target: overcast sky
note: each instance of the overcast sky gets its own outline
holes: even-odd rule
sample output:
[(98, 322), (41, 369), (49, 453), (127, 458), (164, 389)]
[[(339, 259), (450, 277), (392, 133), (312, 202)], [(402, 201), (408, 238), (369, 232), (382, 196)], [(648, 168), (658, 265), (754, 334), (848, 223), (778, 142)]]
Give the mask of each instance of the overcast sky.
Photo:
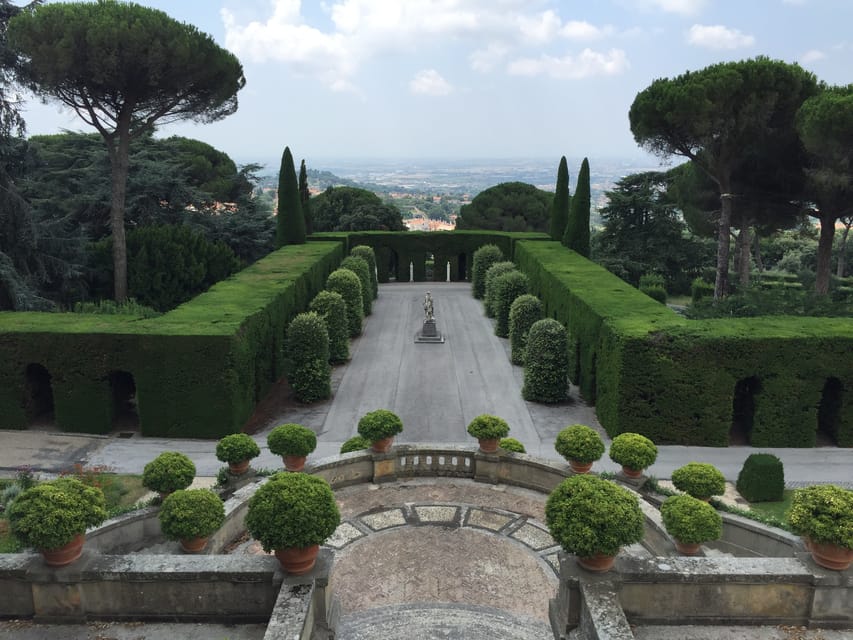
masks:
[[(239, 163), (279, 157), (287, 144), (296, 158), (317, 159), (358, 158), (496, 158), (643, 157), (630, 134), (627, 114), (634, 97), (657, 77), (671, 77), (715, 63), (764, 55), (789, 62), (797, 62), (831, 85), (853, 83), (853, 0), (303, 0), (143, 0), (140, 4), (155, 7), (208, 33), (242, 60), (247, 83), (239, 95), (239, 111), (221, 122), (207, 125), (177, 125), (163, 131), (201, 139), (230, 154)], [(31, 100), (25, 114), (30, 134), (89, 129), (72, 113)]]

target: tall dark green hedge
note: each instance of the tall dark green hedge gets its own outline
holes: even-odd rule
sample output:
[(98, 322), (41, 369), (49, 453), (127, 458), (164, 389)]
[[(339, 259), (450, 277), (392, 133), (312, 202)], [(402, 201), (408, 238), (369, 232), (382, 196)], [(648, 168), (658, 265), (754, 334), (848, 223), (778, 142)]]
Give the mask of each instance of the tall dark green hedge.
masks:
[(331, 394), (331, 369), (329, 363), (329, 337), (324, 320), (315, 312), (305, 312), (298, 315), (293, 319), (288, 327), (286, 343), (286, 349), (290, 362), (288, 380), (298, 402), (310, 403), (329, 398)]
[(511, 348), (511, 360), (513, 364), (520, 365), (524, 364), (528, 334), (530, 329), (535, 322), (542, 319), (542, 303), (537, 297), (531, 294), (525, 294), (516, 298), (510, 307), (509, 324), (509, 336)]
[(509, 318), (511, 306), (515, 299), (528, 292), (528, 279), (524, 274), (518, 271), (511, 271), (498, 277), (494, 282), (493, 289), (494, 304), (496, 321), (495, 326), (495, 333), (498, 337), (509, 338)]
[(481, 247), (474, 252), (473, 259), (472, 278), (471, 276), (473, 296), (478, 299), (484, 298), (485, 294), (486, 273), (492, 265), (506, 260), (504, 254), (498, 246), (493, 244), (488, 244)]
[(349, 335), (346, 304), (342, 296), (338, 292), (324, 290), (317, 294), (310, 304), (309, 310), (315, 312), (322, 317), (325, 323), (329, 337), (329, 362), (334, 363), (343, 363), (349, 359)]
[(361, 282), (356, 274), (352, 270), (339, 268), (330, 274), (326, 282), (326, 289), (340, 294), (346, 303), (347, 311), (347, 322), (350, 337), (355, 337), (360, 335), (362, 331), (363, 309)]
[(497, 301), (494, 292), (494, 286), (495, 282), (498, 278), (506, 273), (517, 270), (516, 265), (510, 261), (505, 261), (492, 264), (489, 268), (486, 273), (484, 295), (484, 306), (486, 317), (495, 318), (497, 313), (496, 305)]
[(524, 379), (522, 394), (525, 400), (544, 403), (554, 403), (564, 401), (568, 396), (568, 364), (566, 352), (566, 331), (561, 323), (548, 317), (534, 323), (529, 331), (524, 366)]
[(590, 257), (590, 211), (591, 201), (589, 164), (587, 158), (584, 158), (578, 175), (576, 191), (571, 200), (568, 220), (562, 241), (563, 245), (585, 257)]
[(306, 231), (304, 214), (302, 210), (301, 197), (292, 155), (290, 150), (287, 146), (283, 153), (279, 175), (278, 190), (278, 200), (276, 234), (276, 247), (292, 244), (302, 244), (306, 242)]
[(372, 299), (378, 298), (378, 282), (376, 256), (372, 247), (365, 245), (358, 245), (351, 248), (350, 255), (363, 258), (367, 262), (369, 269), (371, 285), (371, 291)]
[(569, 216), (570, 205), (569, 182), (569, 175), (566, 158), (564, 155), (560, 161), (558, 169), (555, 193), (551, 209), (550, 234), (552, 240), (561, 241), (565, 232)]
[(352, 271), (359, 279), (361, 286), (363, 315), (368, 317), (372, 312), (372, 282), (370, 276), (368, 263), (364, 258), (357, 256), (350, 255), (341, 262), (340, 268)]

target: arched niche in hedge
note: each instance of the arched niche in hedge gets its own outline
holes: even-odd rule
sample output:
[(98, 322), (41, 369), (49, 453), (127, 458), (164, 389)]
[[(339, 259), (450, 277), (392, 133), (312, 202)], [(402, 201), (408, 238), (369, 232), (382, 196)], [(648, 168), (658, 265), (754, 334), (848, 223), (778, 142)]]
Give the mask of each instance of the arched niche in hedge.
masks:
[(111, 392), (112, 404), (111, 412), (113, 427), (117, 429), (134, 429), (139, 427), (139, 416), (135, 380), (133, 374), (127, 371), (116, 370), (109, 372), (108, 377)]
[(451, 280), (465, 281), (469, 280), (468, 273), (468, 256), (465, 252), (458, 254), (456, 262), (456, 274), (451, 273)]
[(761, 392), (761, 382), (757, 376), (740, 379), (736, 382), (733, 393), (731, 429), (729, 434), (730, 444), (735, 445), (751, 444), (752, 433), (755, 417), (755, 396)]
[(818, 422), (817, 427), (818, 443), (837, 445), (839, 440), (839, 432), (841, 428), (841, 412), (843, 404), (843, 386), (839, 378), (829, 377), (823, 387), (820, 403), (818, 407)]
[(46, 367), (39, 363), (29, 363), (25, 370), (25, 396), (24, 401), (28, 423), (31, 424), (40, 420), (54, 420), (54, 399), (52, 383), (52, 377)]

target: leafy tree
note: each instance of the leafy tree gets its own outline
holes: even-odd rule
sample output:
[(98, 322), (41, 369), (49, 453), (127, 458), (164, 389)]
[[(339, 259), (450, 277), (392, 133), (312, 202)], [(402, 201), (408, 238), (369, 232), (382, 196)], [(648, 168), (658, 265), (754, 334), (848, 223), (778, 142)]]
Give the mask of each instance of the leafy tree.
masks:
[(772, 139), (791, 130), (795, 113), (804, 100), (816, 92), (817, 86), (815, 78), (797, 66), (759, 57), (753, 60), (715, 64), (697, 72), (688, 72), (673, 79), (658, 79), (637, 95), (629, 111), (631, 130), (638, 144), (662, 157), (681, 155), (691, 160), (714, 181), (719, 191), (721, 203), (718, 231), (715, 299), (726, 296), (728, 285), (730, 234), (734, 200), (736, 195), (733, 175), (742, 159)]
[(461, 207), (456, 223), (456, 229), (480, 229), (502, 231), (530, 231), (549, 232), (551, 207), (554, 196), (529, 184), (518, 182), (508, 182), (499, 184), (480, 193), (468, 204)]
[(394, 231), (406, 231), (400, 211), (395, 207), (384, 203), (374, 192), (354, 187), (328, 187), (325, 191), (310, 200), (314, 232), (343, 231), (367, 231), (371, 230)]
[(311, 235), (313, 232), (313, 225), (310, 207), (310, 194), (305, 160), (303, 159), (300, 166), (300, 170), (298, 178), (298, 187), (305, 223), (305, 227), (306, 235)]
[(276, 235), (276, 247), (292, 244), (304, 244), (306, 240), (306, 233), (304, 215), (302, 210), (300, 194), (292, 156), (289, 147), (286, 147), (283, 153), (278, 184), (278, 201)]
[(551, 210), (550, 235), (553, 240), (561, 241), (569, 218), (569, 214), (571, 198), (569, 192), (569, 175), (566, 158), (562, 156), (559, 165), (555, 193)]
[(804, 102), (797, 115), (797, 129), (803, 142), (811, 157), (811, 162), (808, 171), (810, 190), (818, 207), (810, 213), (819, 219), (821, 231), (818, 248), (815, 289), (817, 293), (824, 295), (829, 291), (831, 256), (836, 220), (853, 215), (853, 84), (848, 86), (827, 88)]
[(590, 183), (590, 176), (588, 159), (584, 158), (579, 172), (575, 194), (571, 201), (571, 206), (565, 231), (561, 242), (567, 247), (586, 257), (590, 256), (590, 208), (591, 204)]
[(112, 181), (110, 215), (113, 244), (114, 293), (116, 301), (121, 302), (127, 297), (127, 259), (124, 212), (131, 140), (147, 134), (158, 124), (187, 119), (205, 122), (215, 121), (233, 113), (237, 107), (236, 95), (245, 82), (239, 60), (194, 27), (174, 20), (163, 12), (131, 3), (103, 0), (97, 3), (58, 3), (40, 6), (34, 12), (17, 15), (9, 24), (9, 42), (24, 60), (18, 76), (39, 95), (56, 100), (71, 108), (103, 137), (109, 156)]

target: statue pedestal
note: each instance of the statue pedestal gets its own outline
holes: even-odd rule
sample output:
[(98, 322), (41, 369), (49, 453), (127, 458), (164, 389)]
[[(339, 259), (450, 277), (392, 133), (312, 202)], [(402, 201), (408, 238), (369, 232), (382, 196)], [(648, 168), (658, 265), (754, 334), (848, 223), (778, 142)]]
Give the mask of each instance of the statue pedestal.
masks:
[(444, 343), (445, 339), (437, 329), (435, 318), (424, 321), (422, 330), (415, 335), (415, 343)]

